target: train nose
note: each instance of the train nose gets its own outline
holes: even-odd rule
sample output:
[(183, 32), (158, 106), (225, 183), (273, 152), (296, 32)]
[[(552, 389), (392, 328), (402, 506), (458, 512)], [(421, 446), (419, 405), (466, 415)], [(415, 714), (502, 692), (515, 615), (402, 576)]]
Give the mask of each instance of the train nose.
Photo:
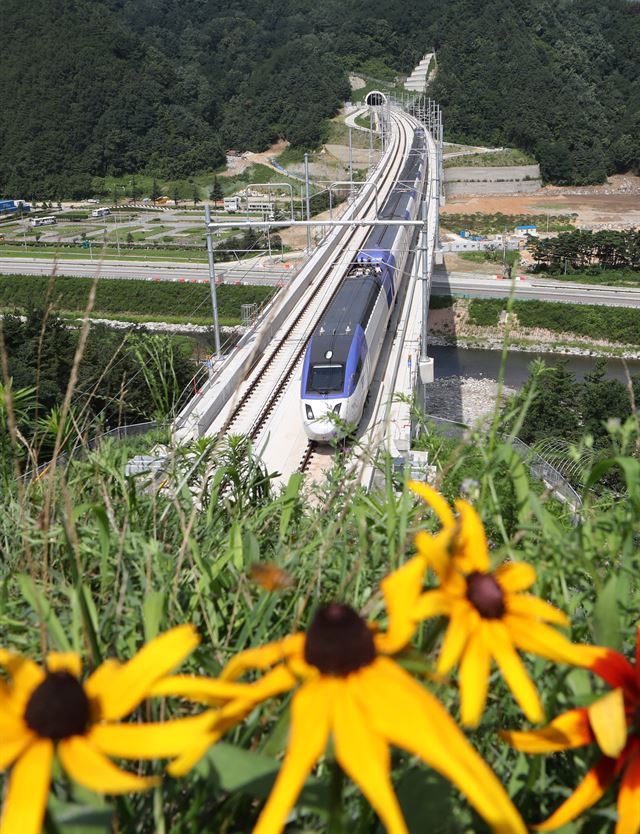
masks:
[(310, 438), (319, 442), (327, 442), (339, 437), (340, 433), (338, 428), (334, 421), (319, 419), (308, 421), (305, 424), (306, 433)]

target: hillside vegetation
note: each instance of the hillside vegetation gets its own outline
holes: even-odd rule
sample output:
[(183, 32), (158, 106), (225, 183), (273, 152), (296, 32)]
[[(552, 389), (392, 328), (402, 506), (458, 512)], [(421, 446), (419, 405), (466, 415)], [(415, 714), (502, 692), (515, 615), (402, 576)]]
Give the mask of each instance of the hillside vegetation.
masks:
[(140, 172), (178, 180), (222, 165), (226, 148), (261, 150), (281, 136), (300, 147), (316, 147), (326, 131), (326, 120), (350, 94), (347, 72), (374, 70), (374, 76), (389, 79), (408, 73), (431, 44), (437, 48), (439, 71), (432, 94), (444, 105), (446, 133), (456, 140), (516, 147), (540, 160), (544, 178), (557, 182), (600, 182), (607, 172), (638, 169), (640, 154), (640, 19), (638, 2), (585, 0), (579, 4), (533, 0), (525, 6), (510, 0), (420, 0), (408, 7), (401, 0), (337, 2), (232, 0), (223, 6), (210, 0), (50, 0), (5, 0), (3, 7), (3, 48), (0, 54), (0, 147), (0, 194), (51, 199), (82, 196), (92, 192), (91, 177), (120, 176)]

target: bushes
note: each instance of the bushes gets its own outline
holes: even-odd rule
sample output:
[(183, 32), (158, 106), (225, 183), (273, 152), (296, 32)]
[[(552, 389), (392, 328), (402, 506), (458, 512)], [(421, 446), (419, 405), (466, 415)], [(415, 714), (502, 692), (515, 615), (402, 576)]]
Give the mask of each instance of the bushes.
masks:
[(492, 326), (498, 324), (500, 314), (506, 305), (506, 301), (501, 299), (472, 299), (469, 305), (469, 323), (480, 326)]
[[(528, 328), (542, 328), (560, 333), (569, 333), (588, 338), (601, 339), (626, 344), (640, 344), (640, 310), (635, 308), (611, 307), (530, 300), (526, 301), (515, 300), (513, 304), (513, 309), (521, 325)], [(500, 312), (507, 307), (507, 299), (471, 299), (469, 306), (469, 324), (481, 326), (494, 326), (498, 324)]]
[[(99, 281), (94, 313), (129, 313), (145, 315), (191, 316), (210, 312), (210, 292), (208, 283), (194, 283), (155, 282), (117, 279)], [(0, 280), (0, 308), (26, 308), (41, 304), (46, 296), (50, 279), (45, 276), (13, 276), (1, 275)], [(241, 303), (262, 303), (276, 292), (276, 288), (255, 286), (221, 285), (218, 290), (219, 317), (230, 323), (239, 323)], [(85, 309), (92, 278), (57, 277), (52, 286), (51, 298), (57, 310), (78, 312)]]
[(551, 302), (529, 301), (515, 301), (514, 309), (521, 324), (526, 327), (541, 327), (557, 332), (568, 332), (581, 336), (629, 344), (640, 344), (640, 310), (634, 308), (610, 307), (587, 305), (573, 305)]

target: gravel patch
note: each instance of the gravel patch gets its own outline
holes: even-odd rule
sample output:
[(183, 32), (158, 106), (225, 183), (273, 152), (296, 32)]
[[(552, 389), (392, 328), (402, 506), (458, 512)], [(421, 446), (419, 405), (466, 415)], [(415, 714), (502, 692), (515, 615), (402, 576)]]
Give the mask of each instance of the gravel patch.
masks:
[[(494, 413), (498, 392), (498, 383), (492, 380), (468, 377), (451, 376), (438, 379), (427, 387), (426, 398), (426, 411), (430, 415), (471, 425), (486, 420)], [(503, 386), (502, 393), (503, 401), (509, 396), (515, 393), (516, 389)]]

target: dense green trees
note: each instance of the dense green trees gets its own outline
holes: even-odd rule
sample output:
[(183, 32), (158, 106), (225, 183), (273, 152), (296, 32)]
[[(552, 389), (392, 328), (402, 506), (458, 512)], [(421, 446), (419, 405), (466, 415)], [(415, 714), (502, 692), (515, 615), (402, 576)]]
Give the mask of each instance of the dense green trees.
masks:
[[(585, 433), (590, 434), (595, 450), (609, 448), (610, 440), (607, 424), (611, 418), (624, 422), (632, 413), (630, 392), (621, 381), (605, 378), (606, 359), (596, 360), (593, 370), (579, 383), (566, 366), (566, 361), (560, 361), (554, 366), (547, 366), (544, 362), (536, 360), (531, 364), (531, 376), (515, 397), (515, 403), (524, 403), (533, 388), (534, 395), (518, 433), (521, 439), (530, 444), (534, 445), (551, 438), (577, 442)], [(640, 393), (640, 377), (635, 376), (632, 383), (635, 399)]]
[(529, 238), (529, 248), (538, 268), (553, 272), (569, 268), (573, 271), (588, 270), (593, 268), (607, 270), (640, 270), (640, 232), (633, 230), (622, 231), (608, 230), (593, 232), (586, 230), (578, 230), (573, 232), (561, 234), (556, 237), (547, 239)]
[(165, 178), (180, 178), (221, 165), (225, 148), (261, 150), (280, 136), (301, 147), (314, 147), (322, 139), (323, 123), (350, 94), (346, 72), (360, 69), (391, 80), (397, 72), (406, 73), (433, 43), (437, 48), (439, 71), (433, 93), (444, 105), (446, 130), (452, 138), (516, 146), (537, 156), (547, 180), (583, 183), (600, 181), (607, 172), (640, 168), (640, 17), (637, 2), (584, 0), (580, 4), (533, 0), (524, 5), (513, 0), (418, 0), (409, 6), (401, 0), (324, 0), (232, 0), (222, 6), (212, 0), (42, 0), (5, 0), (2, 13), (3, 47), (0, 56), (0, 194), (51, 199), (83, 196), (91, 192), (91, 177), (142, 171)]
[(451, 0), (433, 29), (440, 69), (433, 93), (444, 104), (446, 129), (455, 138), (466, 141), (514, 145), (537, 156), (546, 180), (583, 184), (601, 181), (607, 172), (640, 168), (640, 79), (640, 20), (638, 3), (624, 0), (583, 0), (579, 3), (555, 3), (550, 0), (537, 0), (524, 4), (509, 0)]
[[(153, 419), (165, 419), (194, 374), (195, 366), (170, 337), (147, 334), (142, 328), (116, 332), (100, 324), (91, 328), (78, 369), (77, 382), (71, 396), (70, 431), (74, 438), (85, 433), (93, 437), (98, 426), (111, 427)], [(7, 358), (11, 389), (17, 396), (16, 414), (18, 429), (22, 437), (40, 459), (46, 459), (52, 448), (60, 408), (66, 394), (77, 346), (77, 330), (66, 325), (57, 315), (38, 309), (30, 309), (24, 317), (5, 313), (0, 322), (3, 346)], [(0, 411), (0, 450), (9, 448), (4, 398)]]

